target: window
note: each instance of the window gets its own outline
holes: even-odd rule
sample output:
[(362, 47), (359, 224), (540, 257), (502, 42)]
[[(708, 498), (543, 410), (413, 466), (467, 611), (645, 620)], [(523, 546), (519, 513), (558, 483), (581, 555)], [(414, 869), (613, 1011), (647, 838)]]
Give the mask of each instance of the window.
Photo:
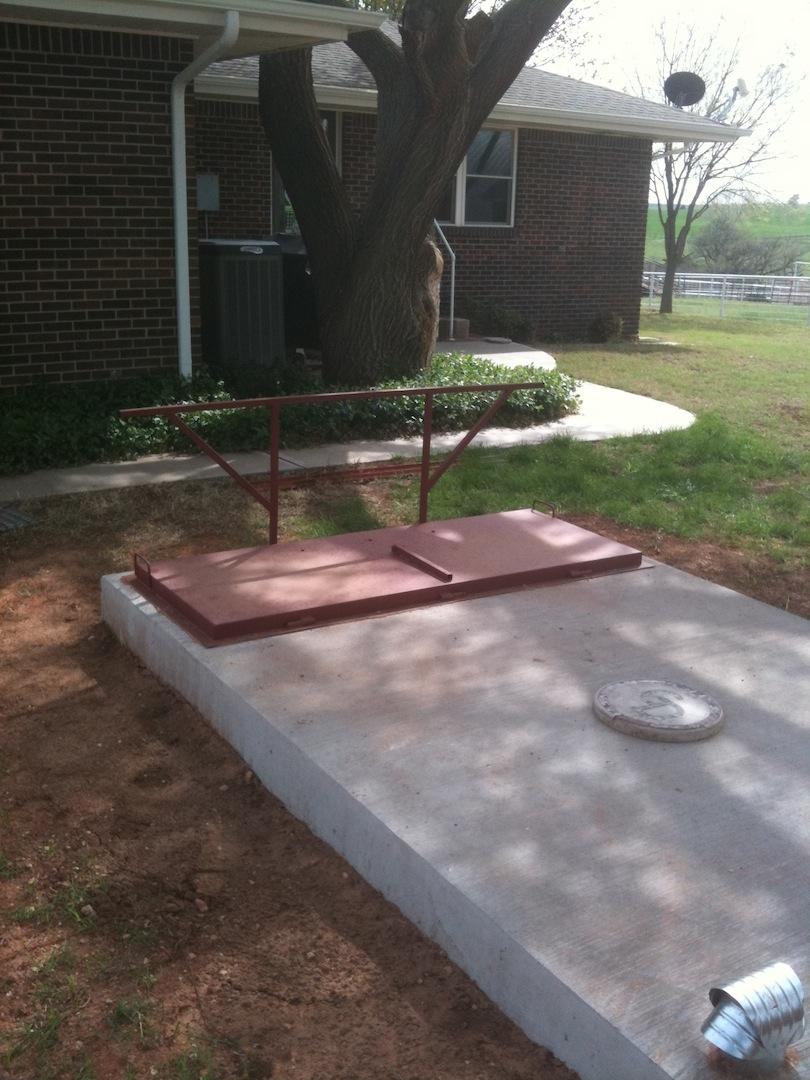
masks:
[(517, 132), (510, 130), (482, 129), (475, 138), (451, 186), (440, 203), (436, 216), (439, 223), (455, 225), (492, 225), (511, 226), (513, 222)]

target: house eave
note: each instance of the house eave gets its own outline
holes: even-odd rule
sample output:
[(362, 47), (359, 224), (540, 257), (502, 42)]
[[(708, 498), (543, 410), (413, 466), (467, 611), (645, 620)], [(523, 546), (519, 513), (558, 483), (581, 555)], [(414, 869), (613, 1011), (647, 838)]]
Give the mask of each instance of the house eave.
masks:
[(157, 34), (185, 37), (203, 43), (220, 31), (226, 11), (237, 10), (240, 16), (240, 33), (238, 43), (227, 53), (227, 57), (254, 55), (259, 52), (346, 40), (350, 33), (378, 27), (384, 21), (385, 15), (299, 0), (138, 0), (47, 0), (0, 0), (0, 20)]
[(658, 118), (654, 120), (629, 115), (593, 113), (570, 110), (555, 110), (530, 106), (498, 105), (492, 111), (490, 119), (518, 125), (522, 127), (557, 128), (570, 131), (582, 131), (594, 133), (604, 133), (649, 139), (653, 141), (686, 142), (730, 142), (749, 133), (744, 129), (726, 128), (709, 123), (694, 123)]
[[(748, 130), (721, 126), (708, 123), (661, 119), (653, 120), (631, 116), (503, 104), (499, 104), (492, 111), (488, 120), (524, 128), (554, 129), (572, 132), (601, 133), (648, 139), (654, 142), (729, 142), (748, 134)], [(356, 112), (374, 113), (377, 106), (377, 92), (371, 89), (315, 85), (316, 97), (321, 107)], [(249, 77), (203, 75), (195, 81), (195, 93), (203, 97), (255, 100), (257, 95), (257, 81)]]

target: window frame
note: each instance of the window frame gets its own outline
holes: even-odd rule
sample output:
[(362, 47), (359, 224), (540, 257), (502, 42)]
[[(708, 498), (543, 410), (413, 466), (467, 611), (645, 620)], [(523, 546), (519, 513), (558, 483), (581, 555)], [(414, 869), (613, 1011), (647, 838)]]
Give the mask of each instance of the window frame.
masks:
[[(469, 222), (465, 221), (466, 209), (467, 160), (468, 153), (465, 153), (464, 158), (456, 173), (454, 181), (454, 196), (455, 216), (454, 220), (446, 220), (436, 219), (442, 227), (471, 229), (480, 228), (514, 228), (515, 217), (517, 167), (519, 148), (519, 128), (513, 125), (494, 123), (487, 123), (482, 126), (481, 131), (507, 131), (512, 134), (513, 148), (511, 177), (492, 177), (492, 179), (511, 180), (509, 207), (509, 220), (505, 222)], [(483, 174), (471, 174), (475, 177)]]

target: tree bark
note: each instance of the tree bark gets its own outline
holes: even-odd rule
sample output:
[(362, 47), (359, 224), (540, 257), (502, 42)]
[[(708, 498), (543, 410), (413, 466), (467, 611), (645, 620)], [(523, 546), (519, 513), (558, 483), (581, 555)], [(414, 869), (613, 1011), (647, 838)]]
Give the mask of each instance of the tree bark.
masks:
[(673, 310), (673, 301), (675, 278), (677, 271), (677, 266), (674, 260), (667, 260), (663, 280), (661, 298), (659, 309), (659, 314), (671, 314)]
[(690, 216), (679, 230), (677, 223), (677, 209), (673, 206), (668, 206), (668, 211), (664, 223), (665, 269), (659, 310), (659, 314), (671, 314), (673, 310), (673, 303), (675, 278), (684, 256), (686, 241), (691, 224)]
[(362, 251), (337, 302), (333, 302), (332, 289), (322, 293), (321, 328), (323, 347), (324, 373), (328, 379), (362, 385), (415, 372), (426, 365), (435, 346), (438, 321), (438, 289), (442, 268), (441, 254), (431, 240), (425, 239), (412, 259), (406, 251), (393, 258), (390, 250), (378, 246)]

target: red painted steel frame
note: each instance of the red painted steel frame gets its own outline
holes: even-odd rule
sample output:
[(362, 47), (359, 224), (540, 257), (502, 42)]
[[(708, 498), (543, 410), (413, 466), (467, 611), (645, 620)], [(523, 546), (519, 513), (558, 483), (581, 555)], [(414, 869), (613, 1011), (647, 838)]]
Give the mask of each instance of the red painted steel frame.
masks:
[[(164, 417), (174, 424), (269, 513), (269, 545), (278, 543), (278, 505), (280, 487), (292, 487), (301, 480), (295, 476), (281, 478), (279, 464), (281, 410), (284, 405), (317, 404), (391, 397), (425, 397), (421, 463), (389, 463), (324, 470), (320, 475), (331, 480), (346, 479), (364, 479), (420, 471), (419, 523), (427, 521), (429, 493), (443, 474), (456, 462), (463, 451), (495, 415), (514, 391), (543, 389), (543, 382), (515, 383), (421, 387), (295, 395), (128, 409), (120, 410), (121, 418)], [(268, 480), (252, 482), (238, 472), (204, 439), (183, 421), (183, 414), (231, 409), (266, 408), (268, 418), (270, 467)], [(433, 424), (433, 401), (436, 394), (493, 392), (499, 395), (444, 459), (431, 469), (431, 443)], [(310, 470), (303, 482), (312, 481), (313, 475)], [(262, 493), (262, 488), (269, 488), (269, 498)]]

